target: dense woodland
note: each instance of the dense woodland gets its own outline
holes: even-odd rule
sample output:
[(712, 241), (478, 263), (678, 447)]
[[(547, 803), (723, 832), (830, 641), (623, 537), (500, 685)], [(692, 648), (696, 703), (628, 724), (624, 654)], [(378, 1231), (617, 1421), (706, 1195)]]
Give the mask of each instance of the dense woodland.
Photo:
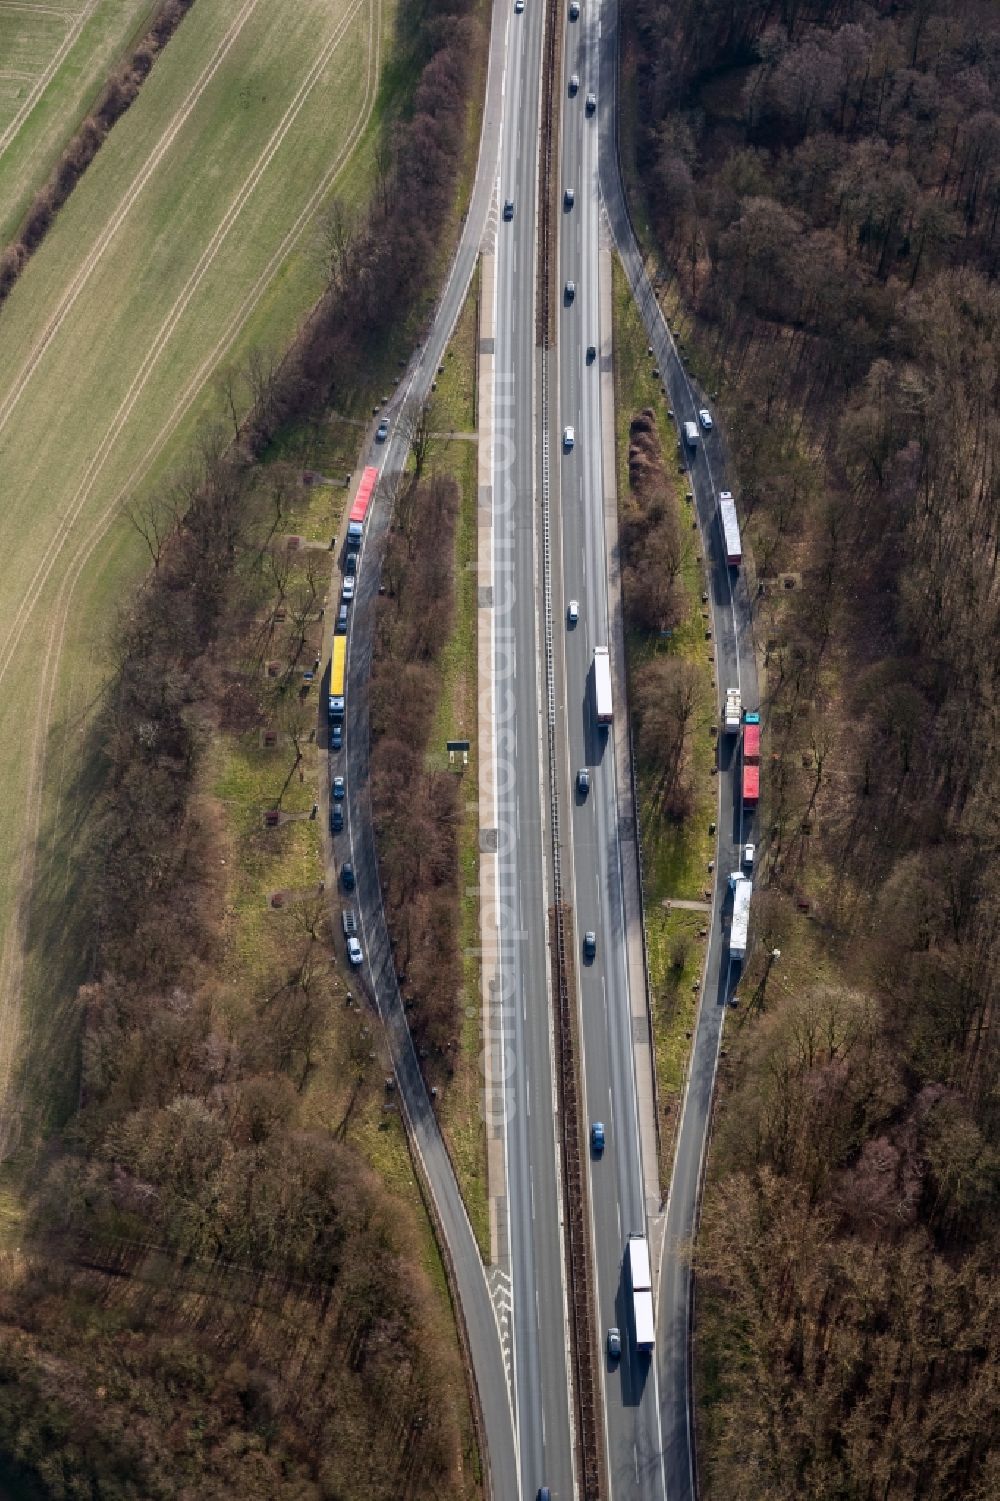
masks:
[[(256, 354), (227, 386), (235, 415), (250, 401), (250, 417), (230, 431), (210, 432), (156, 495), (129, 508), (150, 552), (151, 574), (115, 628), (113, 677), (80, 768), (86, 813), (65, 787), (62, 808), (77, 807), (89, 860), (79, 905), (57, 919), (78, 931), (92, 974), (77, 996), (81, 1051), (79, 1103), (38, 1159), (22, 1256), (4, 1265), (0, 1288), (0, 1469), (27, 1494), (52, 1497), (412, 1498), (474, 1494), (467, 1398), (453, 1330), (426, 1272), (427, 1239), (411, 1200), (391, 1193), (347, 1139), (352, 1112), (383, 1077), (374, 1018), (346, 1005), (332, 957), (326, 898), (320, 893), (274, 920), (261, 974), (235, 981), (226, 963), (230, 834), (211, 790), (211, 744), (220, 733), (256, 736), (272, 727), (293, 777), (311, 746), (317, 707), (296, 691), (312, 658), (331, 560), (290, 565), (280, 547), (299, 471), (270, 457), (269, 439), (293, 425), (307, 463), (309, 423), (334, 395), (350, 398), (360, 350), (385, 340), (392, 309), (387, 286), (421, 297), (448, 225), (462, 148), (469, 56), (478, 39), (460, 4), (429, 3), (407, 11), (399, 65), (413, 70), (412, 108), (380, 158), (380, 189), (367, 220), (330, 231), (330, 288), (292, 352), (279, 363)], [(421, 232), (383, 233), (390, 203), (409, 193), (422, 203)], [(311, 1094), (326, 1072), (326, 1095), (343, 1101), (343, 1116), (327, 1125)]]
[(767, 741), (759, 875), (752, 913), (756, 939), (730, 1029), (700, 1257), (702, 1467), (711, 1497), (755, 1501), (800, 1497), (985, 1501), (1000, 1494), (1000, 1118), (997, 693), (1000, 686), (1000, 412), (997, 363), (1000, 346), (1000, 12), (981, 0), (909, 0), (899, 3), (631, 0), (628, 60), (638, 88), (636, 170), (661, 257), (695, 329), (694, 362), (718, 397), (750, 540)]
[(400, 486), (381, 574), (386, 592), (379, 600), (371, 688), (371, 783), (381, 882), (395, 962), (411, 1029), (430, 1079), (444, 1078), (460, 1029), (461, 981), (458, 838), (461, 782), (452, 771), (428, 760), (430, 736), (440, 696), (440, 657), (452, 627), (454, 592), (454, 542), (461, 497), (456, 479), (436, 473), (423, 480), (419, 463)]

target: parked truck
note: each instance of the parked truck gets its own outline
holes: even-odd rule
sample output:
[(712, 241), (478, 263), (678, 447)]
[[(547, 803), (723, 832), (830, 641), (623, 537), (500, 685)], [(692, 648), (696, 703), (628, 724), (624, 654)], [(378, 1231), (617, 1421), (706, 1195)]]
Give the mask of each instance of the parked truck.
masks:
[(609, 652), (607, 647), (596, 647), (594, 651), (593, 664), (596, 720), (599, 725), (611, 725), (613, 716), (612, 703), (612, 693)]
[(652, 1351), (654, 1344), (654, 1327), (651, 1271), (648, 1242), (644, 1234), (632, 1233), (628, 1239), (625, 1252), (626, 1274), (631, 1297), (632, 1316), (636, 1347), (641, 1351)]
[(750, 811), (757, 807), (759, 799), (760, 775), (760, 717), (758, 713), (746, 713), (743, 734), (742, 796), (744, 808)]
[(345, 685), (347, 637), (342, 634), (334, 635), (331, 663), (328, 704), (328, 715), (331, 723), (342, 722), (345, 714)]
[(741, 871), (736, 871), (729, 876), (729, 884), (733, 894), (733, 912), (730, 936), (730, 958), (742, 960), (745, 956), (747, 945), (750, 903), (752, 891), (752, 880)]
[(726, 695), (724, 711), (724, 729), (726, 734), (738, 734), (742, 718), (742, 710), (740, 689), (736, 687), (731, 687), (726, 690)]
[(740, 532), (734, 499), (730, 491), (721, 491), (719, 498), (719, 502), (725, 549), (728, 567), (739, 567), (742, 557)]

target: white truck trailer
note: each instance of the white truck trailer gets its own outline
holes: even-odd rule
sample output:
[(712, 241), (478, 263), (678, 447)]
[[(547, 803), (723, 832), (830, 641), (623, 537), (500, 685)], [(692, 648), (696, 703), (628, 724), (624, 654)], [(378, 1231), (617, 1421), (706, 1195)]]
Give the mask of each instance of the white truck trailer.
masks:
[(740, 729), (742, 712), (741, 693), (739, 688), (731, 687), (726, 690), (726, 696), (724, 710), (724, 730), (726, 734), (738, 734)]
[(729, 884), (733, 894), (733, 912), (730, 936), (730, 959), (745, 959), (747, 946), (752, 880), (741, 871), (736, 871), (729, 876)]
[(612, 693), (609, 652), (607, 647), (597, 647), (594, 651), (593, 667), (594, 673), (595, 708), (596, 717), (598, 725), (611, 725), (613, 716), (612, 703)]
[(654, 1328), (651, 1271), (648, 1242), (644, 1235), (633, 1233), (628, 1238), (625, 1254), (626, 1268), (631, 1298), (634, 1332), (637, 1348), (642, 1351), (652, 1351), (654, 1344)]
[(731, 567), (739, 567), (742, 557), (740, 531), (734, 498), (730, 491), (721, 491), (719, 501), (727, 563)]
[(699, 438), (699, 431), (696, 423), (692, 421), (688, 421), (683, 424), (683, 432), (685, 445), (692, 452), (697, 449)]

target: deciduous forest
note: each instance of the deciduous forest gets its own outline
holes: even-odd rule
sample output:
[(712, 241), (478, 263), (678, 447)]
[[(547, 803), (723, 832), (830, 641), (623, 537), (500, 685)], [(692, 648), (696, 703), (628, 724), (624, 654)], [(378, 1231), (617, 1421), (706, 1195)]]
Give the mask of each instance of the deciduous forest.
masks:
[(1000, 334), (1000, 12), (980, 0), (906, 0), (902, 3), (632, 0), (627, 55), (639, 99), (634, 166), (658, 251), (693, 330), (693, 363), (718, 395), (750, 541), (767, 750), (752, 927), (757, 937), (730, 1021), (698, 1269), (701, 1459), (710, 1496), (755, 1501), (801, 1497), (985, 1501), (1000, 1492), (1000, 1295), (996, 1272), (1000, 1206), (1000, 937), (997, 923), (1000, 556), (998, 341)]

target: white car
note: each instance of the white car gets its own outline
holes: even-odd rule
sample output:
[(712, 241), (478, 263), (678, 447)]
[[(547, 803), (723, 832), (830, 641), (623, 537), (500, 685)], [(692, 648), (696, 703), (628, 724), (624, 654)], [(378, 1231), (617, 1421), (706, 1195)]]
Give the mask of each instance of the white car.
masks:
[(347, 952), (349, 960), (352, 966), (359, 967), (362, 963), (363, 959), (363, 955), (360, 943), (356, 937), (349, 937), (347, 940)]
[(568, 425), (564, 428), (563, 437), (563, 447), (567, 452), (573, 448), (575, 441), (575, 430), (572, 425)]
[(713, 427), (713, 422), (711, 414), (708, 409), (699, 409), (699, 419), (703, 430), (710, 431)]
[(348, 576), (344, 578), (342, 586), (342, 600), (346, 603), (352, 601), (354, 597), (356, 580), (354, 576)]
[(568, 623), (572, 626), (577, 624), (579, 617), (579, 602), (572, 598), (569, 602), (567, 614)]
[(754, 865), (755, 853), (755, 844), (749, 843), (744, 847), (743, 854), (743, 865), (748, 869), (752, 869)]

